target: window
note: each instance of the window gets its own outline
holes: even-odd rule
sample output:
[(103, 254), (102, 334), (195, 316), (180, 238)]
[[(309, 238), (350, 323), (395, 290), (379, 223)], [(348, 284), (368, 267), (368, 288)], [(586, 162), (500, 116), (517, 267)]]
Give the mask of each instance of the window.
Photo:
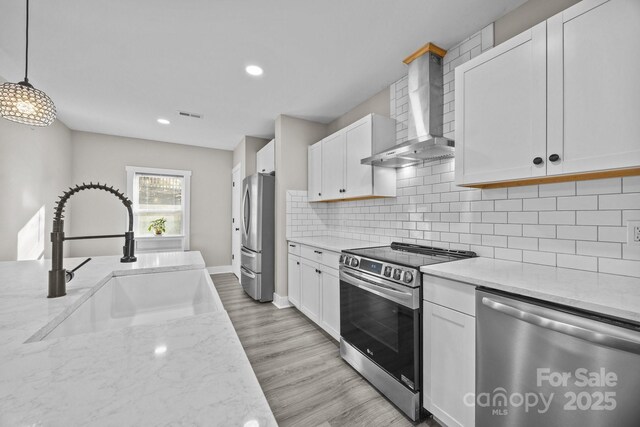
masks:
[[(189, 213), (190, 171), (159, 169), (127, 166), (127, 178), (128, 194), (133, 203), (134, 225), (135, 239), (145, 242), (137, 246), (142, 250), (154, 250), (189, 249)], [(154, 236), (153, 231), (148, 230), (150, 222), (159, 218), (166, 218), (166, 232), (160, 237)]]

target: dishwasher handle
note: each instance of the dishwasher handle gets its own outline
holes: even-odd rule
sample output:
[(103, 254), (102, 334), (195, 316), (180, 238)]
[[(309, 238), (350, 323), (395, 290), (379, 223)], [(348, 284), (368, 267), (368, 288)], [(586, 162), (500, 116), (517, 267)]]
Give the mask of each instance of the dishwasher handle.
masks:
[(630, 336), (621, 337), (607, 332), (596, 331), (583, 327), (524, 311), (520, 309), (501, 302), (496, 301), (487, 297), (482, 297), (482, 304), (491, 309), (539, 327), (551, 330), (580, 339), (604, 346), (637, 354), (640, 354), (640, 339)]

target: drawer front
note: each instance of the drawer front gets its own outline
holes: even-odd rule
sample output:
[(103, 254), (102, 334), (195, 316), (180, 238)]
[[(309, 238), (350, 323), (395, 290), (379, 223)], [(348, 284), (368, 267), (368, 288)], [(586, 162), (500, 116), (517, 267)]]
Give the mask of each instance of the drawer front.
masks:
[(301, 245), (297, 243), (293, 242), (288, 242), (288, 253), (300, 256), (301, 250), (300, 252)]
[(475, 317), (475, 286), (460, 282), (441, 278), (427, 274), (423, 274), (423, 296), (424, 300), (455, 310)]
[(261, 273), (261, 254), (256, 252), (251, 251), (243, 247), (241, 249), (241, 266), (253, 272), (257, 273)]
[(321, 263), (324, 265), (333, 269), (338, 269), (339, 267), (339, 263), (340, 253), (329, 251), (324, 251), (322, 254), (322, 258)]
[(309, 246), (303, 245), (300, 250), (301, 252), (301, 257), (313, 261), (321, 263), (322, 261), (323, 254), (325, 251), (321, 249)]

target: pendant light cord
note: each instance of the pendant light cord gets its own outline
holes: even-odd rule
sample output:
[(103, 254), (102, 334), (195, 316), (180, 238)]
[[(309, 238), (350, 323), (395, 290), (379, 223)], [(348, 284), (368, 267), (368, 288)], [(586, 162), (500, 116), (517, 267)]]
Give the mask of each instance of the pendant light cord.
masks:
[(28, 58), (29, 36), (29, 0), (26, 0), (26, 41), (25, 46), (26, 44), (25, 55), (25, 77), (24, 81), (28, 83), (28, 77), (27, 79), (28, 71)]

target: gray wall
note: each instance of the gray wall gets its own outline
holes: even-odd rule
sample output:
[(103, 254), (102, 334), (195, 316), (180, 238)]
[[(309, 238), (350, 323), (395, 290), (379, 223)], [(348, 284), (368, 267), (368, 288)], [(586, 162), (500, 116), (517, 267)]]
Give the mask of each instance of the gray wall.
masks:
[(355, 122), (365, 116), (371, 113), (379, 114), (386, 117), (390, 117), (390, 90), (388, 86), (365, 101), (331, 122), (327, 126), (327, 134), (331, 134)]
[(494, 36), (495, 46), (528, 29), (569, 7), (579, 2), (579, 0), (529, 0), (521, 6), (495, 21), (494, 26)]
[(256, 153), (267, 144), (270, 140), (249, 136), (245, 136), (237, 145), (233, 152), (233, 168), (240, 162), (242, 165), (242, 178), (246, 177), (256, 173)]
[[(228, 151), (107, 135), (73, 131), (72, 135), (73, 183), (102, 181), (126, 191), (126, 166), (136, 166), (186, 170), (192, 171), (191, 182), (191, 224), (190, 249), (201, 251), (207, 266), (229, 265), (231, 261), (231, 228), (227, 226), (231, 221), (231, 184), (232, 152)], [(72, 235), (121, 233), (126, 229), (126, 212), (119, 200), (103, 192), (87, 191), (75, 195), (69, 203), (73, 218), (70, 229)], [(122, 244), (120, 239), (72, 241), (70, 254), (74, 256), (91, 256), (120, 254)]]
[[(50, 244), (48, 236), (51, 231), (54, 204), (61, 192), (71, 184), (71, 131), (61, 122), (57, 121), (49, 127), (41, 128), (27, 126), (0, 119), (0, 191), (2, 195), (0, 206), (0, 261), (15, 261), (17, 257), (18, 234), (32, 218), (39, 230), (38, 221), (44, 221), (44, 232), (21, 239), (22, 242), (28, 242), (28, 246), (35, 248), (44, 248), (46, 257), (50, 257)], [(44, 215), (34, 217), (44, 205)]]
[(307, 190), (307, 170), (308, 146), (318, 142), (327, 135), (327, 125), (283, 115), (279, 115), (276, 120), (275, 137), (276, 198), (275, 211), (275, 221), (276, 251), (275, 258), (276, 262), (275, 271), (275, 292), (281, 296), (287, 296), (287, 255), (288, 251), (286, 237), (286, 190)]

